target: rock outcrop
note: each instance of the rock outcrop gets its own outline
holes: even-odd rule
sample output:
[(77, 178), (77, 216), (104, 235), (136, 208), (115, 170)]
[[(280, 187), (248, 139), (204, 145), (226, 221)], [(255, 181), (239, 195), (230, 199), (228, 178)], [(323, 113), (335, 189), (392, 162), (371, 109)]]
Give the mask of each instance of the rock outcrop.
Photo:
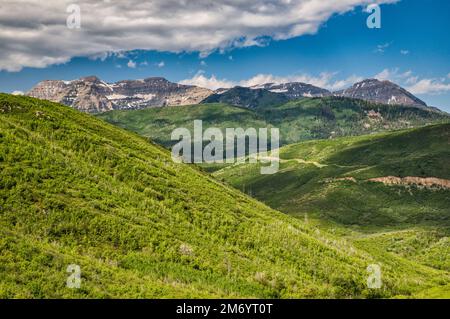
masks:
[(89, 113), (98, 113), (112, 110), (123, 109), (139, 109), (151, 107), (158, 107), (170, 105), (185, 105), (198, 104), (213, 93), (211, 90), (194, 86), (190, 86), (173, 83), (163, 78), (149, 78), (141, 80), (120, 81), (115, 83), (107, 83), (94, 76), (91, 76), (72, 81), (63, 81), (53, 80), (41, 82), (26, 94), (29, 96), (61, 103)]

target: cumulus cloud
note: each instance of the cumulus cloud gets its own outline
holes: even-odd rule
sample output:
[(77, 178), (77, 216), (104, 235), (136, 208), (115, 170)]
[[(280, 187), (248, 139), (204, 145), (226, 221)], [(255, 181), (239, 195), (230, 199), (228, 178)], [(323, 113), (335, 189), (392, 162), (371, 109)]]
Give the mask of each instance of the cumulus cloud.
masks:
[(129, 60), (127, 64), (128, 67), (131, 68), (136, 68), (136, 63), (134, 61), (130, 60)]
[(221, 88), (230, 88), (235, 86), (238, 85), (237, 82), (229, 81), (225, 79), (219, 79), (214, 75), (213, 75), (209, 77), (205, 76), (204, 72), (203, 71), (199, 71), (194, 77), (180, 81), (180, 84), (191, 85), (207, 88), (214, 90)]
[(403, 55), (409, 55), (410, 51), (408, 50), (400, 50), (400, 53)]
[(405, 83), (408, 85), (412, 85), (418, 82), (419, 81), (419, 77), (417, 76), (413, 76), (409, 77), (408, 79), (406, 79)]
[(383, 44), (377, 45), (377, 47), (375, 51), (377, 53), (384, 53), (386, 50), (391, 44), (392, 43), (387, 43)]
[(215, 75), (207, 76), (205, 75), (204, 71), (199, 71), (195, 76), (189, 79), (186, 79), (180, 82), (181, 84), (194, 85), (215, 90), (219, 88), (229, 88), (237, 86), (249, 87), (267, 83), (274, 83), (278, 84), (290, 82), (301, 82), (310, 84), (333, 91), (343, 89), (363, 79), (363, 78), (354, 75), (344, 79), (336, 79), (337, 73), (324, 72), (317, 76), (313, 76), (306, 74), (286, 76), (277, 76), (269, 74), (259, 74), (252, 77), (251, 78), (238, 81), (233, 81), (225, 79), (218, 79)]
[(392, 3), (398, 0), (255, 0), (251, 1), (235, 0), (135, 0), (121, 1), (77, 0), (81, 13), (81, 28), (68, 28), (66, 24), (69, 14), (65, 11), (74, 0), (2, 0), (0, 14), (0, 70), (18, 71), (25, 67), (45, 67), (52, 64), (64, 63), (76, 56), (102, 57), (111, 52), (124, 52), (138, 49), (177, 52), (187, 51), (191, 52), (198, 51), (204, 56), (217, 49), (255, 45), (264, 45), (267, 37), (276, 40), (280, 40), (317, 32), (318, 28), (334, 14), (347, 12), (360, 5), (366, 5), (370, 3)]
[(161, 61), (155, 65), (159, 68), (163, 68), (165, 66), (165, 62), (163, 61)]
[(395, 68), (391, 69), (385, 69), (373, 77), (379, 80), (388, 80), (394, 82), (401, 82), (404, 80), (406, 80), (412, 76), (412, 71), (410, 70), (404, 72), (400, 72), (399, 68)]
[(416, 94), (441, 94), (450, 91), (450, 83), (446, 83), (440, 79), (423, 79), (419, 80), (411, 86), (407, 88), (411, 93)]
[(446, 83), (446, 79), (444, 78), (439, 79), (435, 78), (421, 78), (415, 74), (410, 70), (403, 72), (400, 71), (398, 67), (393, 69), (385, 69), (376, 75), (375, 74), (375, 78), (382, 80), (388, 80), (396, 83), (404, 87), (413, 94), (432, 94), (432, 95), (445, 93), (450, 91), (450, 83)]

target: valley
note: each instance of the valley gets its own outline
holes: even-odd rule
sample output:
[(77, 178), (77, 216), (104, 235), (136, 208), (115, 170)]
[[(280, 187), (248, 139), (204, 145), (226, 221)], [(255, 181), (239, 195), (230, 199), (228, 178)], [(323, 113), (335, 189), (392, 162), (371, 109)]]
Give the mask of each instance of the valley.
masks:
[(345, 136), (353, 136), (421, 126), (433, 123), (446, 122), (450, 120), (449, 114), (431, 109), (394, 105), (377, 104), (365, 101), (339, 97), (325, 97), (323, 98), (305, 98), (289, 102), (285, 104), (270, 104), (270, 106), (252, 108), (238, 107), (227, 104), (213, 103), (185, 106), (178, 106), (130, 111), (117, 110), (96, 115), (100, 118), (118, 126), (135, 132), (167, 147), (171, 147), (174, 143), (170, 138), (172, 131), (179, 126), (192, 130), (194, 120), (202, 120), (204, 128), (213, 127), (224, 129), (230, 127), (252, 128), (269, 127), (275, 127), (280, 129), (280, 145), (285, 145), (307, 140), (335, 138)]
[(274, 176), (263, 176), (257, 173), (257, 165), (236, 166), (224, 168), (213, 173), (216, 177), (253, 196), (275, 209), (313, 224), (321, 228), (343, 236), (361, 248), (374, 252), (390, 252), (439, 269), (450, 270), (450, 246), (448, 240), (450, 233), (450, 199), (448, 186), (450, 181), (450, 123), (407, 130), (365, 136), (341, 138), (333, 140), (312, 141), (289, 145), (280, 149), (280, 171)]

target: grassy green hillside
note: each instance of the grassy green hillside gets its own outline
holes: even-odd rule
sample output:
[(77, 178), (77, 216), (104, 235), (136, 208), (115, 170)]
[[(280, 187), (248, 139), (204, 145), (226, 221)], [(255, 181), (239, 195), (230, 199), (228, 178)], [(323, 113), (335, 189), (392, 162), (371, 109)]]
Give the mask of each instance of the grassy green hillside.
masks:
[[(372, 255), (355, 247), (343, 239), (319, 230), (297, 219), (278, 212), (200, 172), (196, 167), (173, 163), (165, 150), (136, 135), (61, 105), (30, 98), (0, 94), (0, 298), (94, 298), (117, 297), (129, 298), (194, 297), (391, 297), (433, 293), (450, 283), (449, 274), (394, 255)], [(384, 287), (378, 291), (366, 288), (366, 266), (373, 263), (382, 264)], [(66, 268), (70, 263), (81, 266), (82, 282), (80, 290), (66, 288)]]
[[(291, 213), (317, 212), (322, 217), (326, 217), (345, 224), (366, 225), (394, 226), (398, 224), (424, 222), (435, 222), (441, 225), (450, 225), (450, 217), (448, 209), (449, 199), (447, 189), (432, 189), (410, 186), (388, 186), (368, 180), (373, 178), (391, 176), (437, 177), (443, 179), (450, 179), (450, 124), (442, 124), (404, 131), (400, 131), (367, 136), (353, 137), (330, 140), (313, 141), (289, 145), (280, 150), (281, 165), (279, 173), (271, 176), (260, 175), (257, 165), (236, 166), (224, 169), (215, 175), (226, 180), (234, 186), (242, 188), (245, 184), (247, 190), (251, 190), (256, 197), (264, 200), (272, 206), (279, 207)], [(427, 214), (413, 209), (423, 207), (430, 209)], [(394, 212), (384, 210), (386, 206), (395, 207)], [(342, 205), (336, 206), (336, 199)], [(355, 207), (356, 202), (361, 203)]]
[(218, 127), (223, 129), (229, 127), (255, 128), (266, 127), (276, 127), (280, 129), (281, 145), (289, 144), (307, 140), (356, 135), (420, 126), (426, 124), (444, 121), (450, 121), (450, 115), (443, 113), (411, 107), (382, 105), (372, 103), (359, 100), (333, 97), (321, 98), (303, 99), (283, 104), (275, 103), (252, 109), (243, 108), (221, 104), (206, 104), (178, 107), (155, 108), (133, 111), (114, 111), (101, 114), (98, 117), (118, 126), (131, 130), (137, 133), (165, 146), (170, 146), (174, 144), (170, 139), (172, 130), (178, 127), (192, 128), (194, 119), (204, 120), (204, 128), (210, 127)]
[[(363, 249), (369, 249), (372, 253), (388, 251), (407, 258), (412, 258), (422, 263), (441, 269), (450, 270), (450, 247), (448, 239), (450, 234), (450, 124), (442, 124), (415, 129), (374, 135), (308, 142), (286, 146), (280, 150), (281, 165), (279, 173), (269, 176), (260, 175), (257, 165), (234, 166), (222, 169), (215, 174), (218, 178), (225, 180), (237, 188), (243, 190), (278, 210), (303, 219), (308, 216), (312, 222), (318, 222), (327, 228), (351, 237), (354, 244)], [(416, 184), (390, 185), (369, 180), (386, 176), (405, 177), (418, 177)], [(420, 178), (436, 177), (447, 183), (447, 187), (420, 184)]]

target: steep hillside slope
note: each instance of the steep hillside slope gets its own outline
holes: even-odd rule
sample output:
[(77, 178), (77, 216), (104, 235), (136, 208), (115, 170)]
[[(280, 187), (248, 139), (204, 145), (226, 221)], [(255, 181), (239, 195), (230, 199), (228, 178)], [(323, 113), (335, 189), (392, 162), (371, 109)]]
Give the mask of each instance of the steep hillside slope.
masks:
[[(447, 282), (447, 274), (403, 260), (377, 258), (356, 249), (344, 241), (308, 226), (295, 219), (272, 210), (252, 199), (217, 182), (194, 167), (172, 163), (167, 152), (139, 137), (66, 107), (30, 98), (0, 95), (0, 252), (0, 294), (1, 298), (24, 297), (44, 298), (53, 297), (351, 297), (408, 295)], [(366, 266), (377, 261), (383, 264), (385, 287), (379, 291), (366, 289)], [(81, 266), (82, 282), (80, 290), (66, 288), (67, 267), (70, 263)]]
[[(448, 274), (403, 259), (370, 255), (353, 247), (345, 241), (304, 224), (298, 220), (275, 211), (237, 191), (225, 186), (191, 166), (173, 163), (167, 152), (140, 137), (64, 106), (31, 98), (15, 97), (1, 94), (0, 101), (0, 298), (27, 297), (41, 298), (58, 297), (134, 297), (353, 297), (409, 295), (447, 283)], [(383, 265), (383, 290), (366, 289), (366, 265), (377, 262)], [(81, 289), (71, 289), (66, 287), (68, 264), (81, 266)]]
[(168, 147), (173, 144), (170, 140), (171, 131), (177, 127), (192, 127), (194, 119), (204, 120), (204, 129), (212, 126), (224, 129), (228, 127), (256, 128), (263, 127), (278, 127), (280, 131), (281, 144), (284, 145), (306, 140), (366, 134), (397, 129), (413, 127), (444, 121), (450, 121), (450, 115), (438, 111), (393, 105), (384, 105), (344, 98), (332, 97), (299, 100), (280, 105), (276, 104), (270, 107), (251, 109), (220, 104), (203, 104), (184, 107), (172, 107), (159, 109), (148, 109), (136, 111), (114, 111), (101, 114), (97, 116), (117, 126), (131, 130), (139, 134), (150, 138)]

